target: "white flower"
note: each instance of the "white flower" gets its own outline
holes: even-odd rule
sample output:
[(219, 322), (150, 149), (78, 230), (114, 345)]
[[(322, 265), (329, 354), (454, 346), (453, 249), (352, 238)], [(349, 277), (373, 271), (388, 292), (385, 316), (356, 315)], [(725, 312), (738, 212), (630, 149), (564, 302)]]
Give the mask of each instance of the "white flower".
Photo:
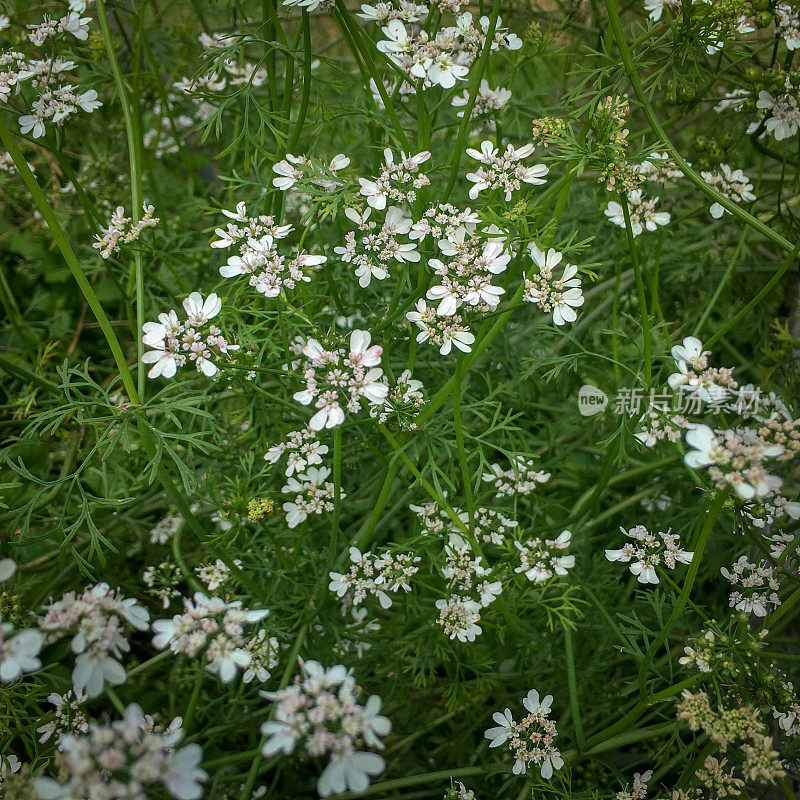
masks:
[(356, 751), (333, 755), (328, 765), (318, 780), (317, 789), (320, 796), (325, 797), (347, 791), (362, 792), (368, 787), (370, 778), (381, 773), (385, 767), (385, 762), (380, 755), (373, 753)]
[(45, 641), (43, 634), (36, 629), (29, 629), (13, 634), (13, 626), (8, 623), (0, 623), (0, 683), (12, 683), (19, 679), (23, 674), (34, 672), (40, 669), (42, 665), (38, 655)]
[(493, 748), (501, 746), (508, 740), (511, 731), (515, 723), (510, 709), (506, 708), (503, 712), (494, 712), (492, 717), (497, 726), (486, 730), (485, 737), (490, 740), (489, 747)]
[(2, 558), (0, 561), (0, 584), (8, 580), (16, 573), (17, 567), (16, 563), (12, 560), (8, 558)]
[(701, 424), (687, 431), (686, 436), (686, 442), (692, 449), (684, 455), (684, 460), (687, 465), (696, 469), (714, 464), (716, 460), (713, 452), (717, 446), (717, 437), (709, 426)]

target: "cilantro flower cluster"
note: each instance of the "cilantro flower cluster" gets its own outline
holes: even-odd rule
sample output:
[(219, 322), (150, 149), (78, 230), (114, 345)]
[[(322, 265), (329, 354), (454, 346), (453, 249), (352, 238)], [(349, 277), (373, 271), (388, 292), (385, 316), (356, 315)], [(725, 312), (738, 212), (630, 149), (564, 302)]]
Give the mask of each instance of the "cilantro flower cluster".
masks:
[(383, 771), (385, 764), (382, 756), (359, 748), (383, 749), (381, 739), (391, 732), (391, 721), (380, 714), (382, 700), (376, 695), (370, 696), (364, 705), (358, 703), (359, 688), (349, 671), (342, 664), (326, 669), (316, 660), (301, 661), (302, 675), (296, 676), (292, 685), (275, 692), (261, 692), (275, 707), (274, 717), (263, 724), (261, 730), (266, 738), (262, 751), (265, 757), (293, 753), (301, 744), (309, 758), (327, 759), (328, 763), (317, 781), (317, 790), (321, 797), (346, 791), (361, 792), (368, 787), (370, 779)]
[(90, 699), (99, 696), (105, 684), (118, 685), (126, 681), (126, 672), (119, 660), (131, 649), (125, 629), (126, 624), (141, 632), (147, 629), (150, 615), (134, 598), (126, 598), (117, 590), (112, 590), (106, 582), (87, 587), (80, 596), (73, 592), (66, 593), (61, 599), (46, 606), (44, 615), (38, 620), (38, 626), (47, 636), (48, 641), (54, 641), (66, 635), (72, 635), (71, 648), (76, 657), (72, 674), (73, 688), (76, 695), (85, 693)]
[(381, 405), (389, 392), (380, 365), (383, 349), (377, 345), (371, 345), (371, 334), (367, 331), (355, 330), (350, 333), (349, 349), (326, 349), (315, 339), (309, 338), (300, 350), (307, 361), (302, 370), (306, 387), (294, 394), (294, 399), (304, 405), (314, 404), (318, 410), (309, 420), (309, 427), (316, 431), (341, 425), (345, 418), (343, 404), (352, 414), (360, 410), (362, 397), (371, 405)]
[(393, 602), (391, 595), (401, 591), (410, 592), (409, 579), (418, 572), (419, 557), (406, 552), (393, 554), (387, 550), (378, 557), (369, 552), (362, 554), (358, 548), (352, 546), (349, 551), (351, 565), (347, 573), (330, 572), (329, 589), (340, 597), (345, 597), (355, 607), (361, 606), (368, 595), (377, 597), (382, 608), (389, 609)]
[(277, 225), (273, 217), (264, 215), (253, 217), (248, 216), (245, 203), (238, 203), (234, 212), (222, 210), (223, 214), (235, 222), (227, 224), (226, 229), (216, 228), (217, 239), (211, 243), (211, 248), (226, 249), (234, 245), (238, 245), (238, 254), (230, 256), (225, 264), (219, 270), (221, 276), (225, 278), (248, 276), (248, 284), (261, 294), (269, 298), (278, 297), (284, 289), (294, 289), (299, 283), (311, 281), (306, 271), (316, 269), (327, 260), (327, 256), (301, 253), (289, 260), (279, 252), (277, 242), (287, 236), (293, 230), (291, 225)]
[(129, 800), (144, 800), (149, 794), (149, 787), (160, 785), (178, 800), (196, 800), (203, 795), (202, 784), (208, 776), (200, 767), (202, 752), (199, 745), (193, 743), (177, 748), (184, 734), (179, 717), (167, 729), (155, 725), (137, 704), (130, 704), (125, 710), (123, 719), (103, 725), (92, 723), (88, 731), (80, 735), (68, 734), (61, 738), (56, 762), (59, 768), (57, 778), (41, 777), (36, 780), (36, 789), (42, 800), (66, 800), (90, 797), (94, 800), (116, 800), (123, 797)]
[(621, 532), (634, 541), (625, 544), (621, 549), (605, 549), (605, 555), (608, 560), (630, 563), (629, 571), (636, 576), (639, 583), (659, 584), (659, 579), (656, 568), (662, 565), (673, 571), (678, 563), (690, 564), (695, 553), (681, 549), (679, 536), (668, 531), (652, 533), (643, 525), (637, 525), (627, 531), (621, 527)]
[(144, 335), (142, 339), (146, 347), (152, 348), (143, 354), (142, 362), (153, 365), (147, 375), (151, 378), (173, 378), (178, 368), (193, 362), (198, 372), (212, 378), (219, 371), (217, 363), (239, 349), (239, 345), (229, 343), (217, 326), (208, 324), (222, 309), (222, 301), (214, 292), (204, 300), (200, 292), (192, 292), (182, 303), (187, 316), (185, 323), (180, 321), (175, 311), (159, 314), (158, 322), (146, 322), (142, 328)]
[(495, 712), (492, 717), (497, 726), (490, 728), (484, 733), (492, 749), (504, 745), (510, 750), (515, 760), (512, 772), (516, 775), (525, 774), (530, 766), (538, 767), (542, 778), (548, 779), (565, 764), (555, 744), (557, 733), (555, 722), (549, 718), (553, 698), (550, 694), (541, 699), (537, 690), (530, 690), (522, 702), (528, 714), (518, 722), (514, 720), (512, 713), (507, 707), (503, 712)]
[(556, 575), (563, 576), (568, 575), (568, 570), (573, 568), (575, 563), (575, 555), (565, 555), (561, 553), (570, 546), (571, 534), (570, 530), (565, 530), (554, 539), (533, 538), (524, 543), (518, 541), (514, 543), (519, 553), (520, 565), (513, 570), (517, 573), (524, 573), (527, 579), (536, 584), (545, 583)]
[(222, 682), (229, 683), (235, 679), (239, 670), (246, 670), (263, 657), (268, 660), (270, 656), (268, 642), (265, 653), (248, 645), (248, 639), (245, 635), (245, 626), (260, 621), (268, 615), (269, 611), (265, 609), (250, 610), (243, 607), (241, 601), (226, 601), (217, 597), (210, 598), (201, 592), (196, 592), (193, 599), (184, 598), (184, 612), (169, 619), (157, 619), (151, 624), (154, 632), (153, 645), (161, 650), (167, 647), (175, 654), (183, 653), (190, 658), (196, 657), (200, 652), (204, 653), (208, 673), (219, 675)]

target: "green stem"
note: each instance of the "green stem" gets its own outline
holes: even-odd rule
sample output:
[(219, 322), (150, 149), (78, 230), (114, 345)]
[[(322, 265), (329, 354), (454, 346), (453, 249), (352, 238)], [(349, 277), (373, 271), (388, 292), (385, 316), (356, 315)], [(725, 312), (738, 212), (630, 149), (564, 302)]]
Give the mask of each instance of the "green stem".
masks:
[(191, 732), (192, 725), (199, 697), (206, 671), (202, 663), (197, 665), (198, 671), (186, 711), (183, 716), (182, 726), (184, 731)]
[(133, 380), (131, 372), (118, 339), (100, 302), (78, 261), (52, 207), (27, 164), (12, 134), (0, 115), (0, 139), (7, 150), (50, 230), (53, 237), (70, 271), (82, 292), (107, 341), (127, 394), (133, 404), (140, 405), (140, 398)]
[(355, 49), (361, 57), (370, 76), (374, 82), (396, 134), (400, 146), (405, 154), (411, 155), (410, 146), (405, 132), (398, 118), (393, 104), (387, 92), (382, 79), (376, 68), (369, 48), (375, 45), (371, 38), (365, 48), (359, 47), (358, 41), (363, 32), (360, 26), (356, 23), (342, 0), (336, 0), (336, 7), (339, 13), (340, 25), (343, 34), (351, 47)]
[[(110, 63), (122, 109), (126, 132), (129, 162), (132, 207), (131, 216), (134, 226), (140, 221), (142, 210), (142, 174), (134, 119), (127, 91), (120, 68), (107, 18), (104, 0), (96, 0), (96, 7), (103, 38)], [(137, 389), (140, 399), (144, 399), (146, 383), (145, 364), (141, 359), (144, 352), (144, 346), (141, 335), (142, 327), (144, 323), (144, 282), (143, 261), (141, 253), (137, 247), (134, 251), (134, 262), (136, 297)]]
[(740, 311), (719, 328), (711, 338), (707, 341), (705, 345), (708, 349), (715, 344), (742, 319), (761, 303), (763, 299), (774, 287), (778, 283), (794, 261), (800, 249), (800, 241), (796, 244), (774, 275), (768, 282)]
[(647, 671), (657, 651), (666, 641), (669, 635), (679, 620), (688, 601), (712, 529), (715, 521), (729, 495), (729, 490), (719, 491), (711, 507), (707, 513), (707, 518), (699, 534), (690, 566), (680, 595), (667, 622), (649, 647), (641, 663), (639, 673), (639, 690), (640, 702), (644, 702), (647, 697)]
[(585, 751), (585, 738), (577, 689), (572, 632), (568, 625), (563, 625), (564, 633), (565, 653), (570, 704), (577, 747), (579, 752)]
[(474, 502), (470, 472), (467, 459), (462, 421), (461, 394), (462, 382), (464, 371), (464, 355), (459, 353), (458, 358), (453, 394), (454, 424), (459, 463), (471, 527), (474, 519)]
[(303, 58), (303, 81), (300, 106), (291, 139), (288, 144), (287, 153), (293, 153), (302, 133), (309, 104), (312, 77), (311, 72), (312, 57), (310, 27), (310, 19), (307, 11), (302, 10), (303, 42), (304, 53)]
[(620, 195), (618, 199), (623, 210), (627, 240), (636, 282), (642, 331), (645, 372), (645, 382), (648, 389), (651, 385), (652, 379), (652, 366), (650, 324), (649, 312), (647, 306), (645, 290), (638, 255), (638, 249), (634, 240), (628, 206), (627, 197)]
[(471, 84), (469, 97), (462, 116), (451, 160), (452, 164), (450, 177), (440, 202), (446, 203), (455, 185), (466, 140), (471, 124), (471, 115), (479, 89), (481, 81), (485, 74), (498, 21), (501, 4), (500, 0), (494, 0), (485, 41), (477, 63), (471, 76)]
[(660, 139), (664, 148), (669, 151), (686, 178), (696, 186), (707, 196), (727, 210), (737, 218), (760, 233), (766, 238), (788, 253), (794, 251), (793, 245), (783, 237), (708, 184), (689, 164), (680, 154), (669, 138), (658, 120), (645, 92), (630, 50), (626, 42), (619, 15), (619, 0), (608, 0), (605, 5), (608, 16), (609, 27), (618, 45), (621, 62), (653, 133)]

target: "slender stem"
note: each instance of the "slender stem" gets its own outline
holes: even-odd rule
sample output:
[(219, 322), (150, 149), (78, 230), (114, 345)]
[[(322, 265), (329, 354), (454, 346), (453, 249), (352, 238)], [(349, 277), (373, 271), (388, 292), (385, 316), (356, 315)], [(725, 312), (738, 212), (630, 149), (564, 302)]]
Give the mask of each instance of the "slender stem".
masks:
[(309, 104), (312, 77), (311, 72), (312, 57), (310, 27), (310, 20), (308, 12), (303, 9), (302, 14), (303, 38), (303, 76), (300, 106), (291, 139), (288, 144), (287, 153), (293, 153), (295, 148), (299, 141), (305, 121)]
[(650, 387), (652, 380), (652, 367), (650, 321), (644, 285), (638, 255), (638, 249), (633, 236), (627, 197), (620, 195), (618, 199), (623, 210), (627, 240), (637, 287), (641, 325), (642, 327), (645, 379), (646, 387)]
[(370, 76), (374, 82), (385, 109), (388, 114), (399, 143), (404, 153), (410, 154), (410, 146), (405, 132), (398, 118), (393, 104), (387, 92), (382, 79), (375, 66), (369, 47), (373, 46), (374, 42), (370, 39), (367, 47), (361, 48), (357, 42), (362, 34), (362, 29), (352, 18), (350, 13), (342, 0), (336, 0), (336, 7), (339, 13), (340, 24), (343, 34), (349, 45), (359, 53)]
[(694, 328), (694, 336), (699, 337), (702, 331), (706, 321), (714, 308), (721, 294), (732, 274), (734, 268), (744, 248), (746, 237), (749, 229), (746, 225), (742, 230), (737, 245), (724, 274), (722, 278), (718, 283), (713, 295), (712, 296)]
[[(96, 7), (103, 38), (111, 67), (124, 118), (128, 149), (132, 205), (131, 216), (134, 225), (140, 220), (142, 211), (142, 176), (136, 132), (136, 127), (128, 94), (119, 64), (106, 12), (104, 0), (96, 0)], [(144, 276), (142, 255), (138, 248), (134, 250), (134, 264), (136, 299), (137, 361), (137, 389), (140, 399), (144, 399), (146, 382), (145, 365), (142, 359), (144, 348), (141, 333), (144, 322)]]
[(337, 796), (337, 800), (350, 800), (371, 795), (380, 794), (402, 788), (446, 781), (455, 778), (486, 775), (488, 771), (485, 767), (474, 766), (445, 770), (380, 782), (373, 784), (363, 791), (357, 792), (348, 792)]
[(186, 582), (193, 591), (204, 591), (204, 587), (200, 583), (195, 577), (194, 573), (188, 567), (184, 559), (181, 546), (181, 539), (182, 529), (185, 523), (181, 523), (177, 528), (173, 534), (171, 541), (173, 557)]
[(453, 394), (454, 426), (459, 463), (471, 527), (474, 521), (474, 502), (471, 476), (467, 459), (462, 421), (462, 382), (464, 371), (464, 355), (459, 353), (458, 357), (456, 375)]
[(711, 507), (707, 513), (707, 517), (698, 537), (689, 569), (682, 590), (670, 616), (664, 626), (648, 649), (641, 663), (639, 673), (639, 689), (640, 701), (644, 702), (647, 697), (647, 672), (655, 654), (666, 641), (670, 633), (679, 620), (688, 601), (693, 587), (711, 530), (729, 494), (729, 490), (719, 491)]
[(23, 180), (31, 193), (35, 204), (41, 213), (70, 271), (82, 292), (107, 341), (127, 394), (132, 403), (138, 405), (140, 398), (130, 370), (118, 339), (100, 302), (78, 261), (62, 227), (53, 209), (30, 169), (18, 146), (14, 137), (0, 115), (0, 139), (11, 157)]
[(798, 587), (764, 622), (764, 628), (769, 630), (782, 618), (800, 602), (800, 587)]
[(585, 738), (577, 689), (572, 632), (568, 625), (563, 626), (564, 633), (565, 653), (570, 704), (577, 747), (579, 752), (585, 751)]
[(457, 179), (462, 155), (467, 136), (472, 124), (471, 116), (482, 78), (485, 74), (497, 26), (501, 4), (500, 0), (494, 0), (485, 41), (481, 53), (471, 76), (471, 84), (469, 97), (462, 116), (451, 160), (452, 164), (450, 177), (440, 202), (446, 203), (453, 189)]
[(791, 251), (778, 269), (775, 274), (768, 282), (741, 310), (724, 324), (716, 330), (715, 334), (706, 343), (705, 347), (710, 347), (715, 344), (742, 319), (761, 303), (763, 299), (774, 287), (780, 280), (794, 261), (800, 249), (800, 240)]
[(197, 665), (198, 672), (196, 676), (192, 691), (186, 711), (183, 716), (182, 726), (184, 731), (191, 732), (192, 725), (199, 697), (206, 671), (202, 663)]
[(668, 150), (688, 180), (696, 186), (708, 197), (788, 253), (793, 251), (793, 245), (783, 237), (707, 183), (689, 164), (680, 154), (669, 138), (659, 122), (643, 88), (631, 51), (626, 42), (619, 15), (619, 0), (608, 0), (605, 4), (608, 16), (609, 27), (618, 45), (621, 62), (653, 133), (661, 139), (662, 146)]
[(125, 706), (114, 689), (107, 682), (104, 686), (104, 691), (111, 701), (112, 703), (119, 713), (124, 715), (125, 711)]

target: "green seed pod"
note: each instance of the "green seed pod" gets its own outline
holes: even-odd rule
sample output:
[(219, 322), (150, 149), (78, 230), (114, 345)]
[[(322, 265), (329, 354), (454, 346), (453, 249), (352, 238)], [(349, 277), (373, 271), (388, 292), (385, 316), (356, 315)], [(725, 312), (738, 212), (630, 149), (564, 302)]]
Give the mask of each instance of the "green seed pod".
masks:
[(753, 84), (757, 82), (761, 76), (761, 71), (755, 67), (748, 67), (744, 72), (744, 78), (748, 83)]
[(756, 27), (763, 29), (768, 27), (772, 24), (773, 20), (773, 16), (770, 12), (766, 11), (760, 11), (755, 15), (754, 19)]

